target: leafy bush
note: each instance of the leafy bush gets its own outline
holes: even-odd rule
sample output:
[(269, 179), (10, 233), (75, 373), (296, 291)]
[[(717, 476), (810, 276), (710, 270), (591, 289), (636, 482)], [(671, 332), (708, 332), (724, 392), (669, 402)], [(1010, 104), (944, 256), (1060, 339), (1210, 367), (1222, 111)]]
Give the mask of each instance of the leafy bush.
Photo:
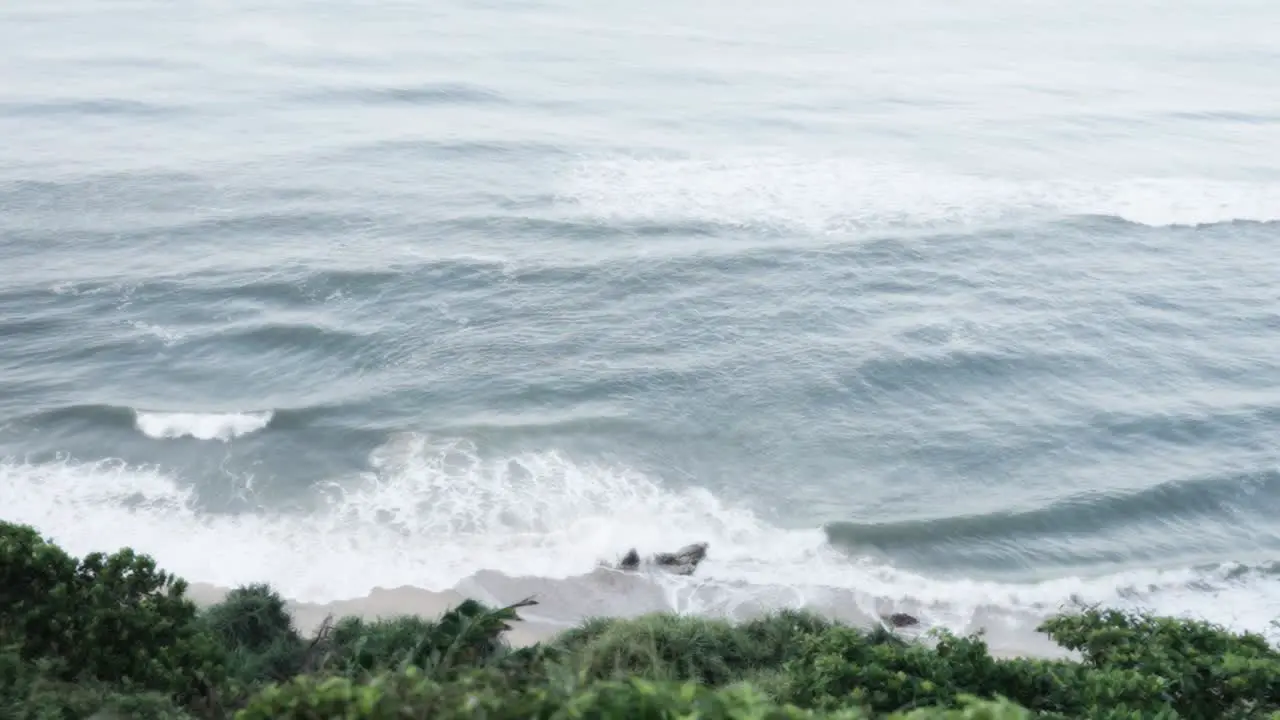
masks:
[(455, 670), (495, 664), (506, 658), (510, 650), (503, 638), (503, 633), (511, 628), (509, 622), (518, 621), (517, 608), (534, 604), (531, 600), (494, 610), (472, 600), (466, 600), (434, 621), (412, 616), (384, 620), (368, 621), (354, 617), (345, 618), (336, 624), (327, 644), (323, 667), (351, 677), (361, 677), (383, 671), (417, 667), (439, 677), (446, 676)]
[(88, 679), (192, 697), (223, 678), (225, 660), (217, 643), (198, 620), (196, 606), (184, 596), (187, 583), (157, 569), (153, 560), (125, 549), (110, 555), (95, 552), (78, 561), (27, 526), (0, 523), (0, 638), (0, 645), (12, 647), (23, 662), (40, 662), (43, 674), (50, 679), (72, 682)]
[(811, 613), (784, 610), (737, 626), (723, 620), (655, 614), (628, 620), (594, 620), (562, 635), (557, 644), (566, 650), (584, 676), (595, 679), (612, 679), (639, 676), (654, 680), (691, 680), (718, 686), (744, 679), (779, 666), (793, 655), (800, 638), (819, 634), (832, 627), (831, 623)]
[[(562, 718), (583, 718), (641, 720), (675, 720), (689, 718), (715, 718), (721, 720), (860, 720), (871, 717), (860, 710), (847, 708), (825, 713), (777, 704), (748, 685), (734, 685), (718, 689), (695, 683), (656, 682), (639, 678), (598, 682), (574, 691), (553, 684), (525, 690), (515, 690), (498, 674), (490, 672), (469, 673), (445, 684), (432, 681), (413, 667), (401, 673), (384, 675), (367, 684), (357, 684), (346, 678), (300, 678), (286, 685), (267, 689), (236, 716), (236, 720), (375, 720), (484, 718), (488, 720), (524, 720)], [(966, 697), (963, 707), (952, 710), (933, 708), (891, 717), (904, 720), (1025, 720), (1030, 714), (1007, 702), (978, 702)]]
[(500, 718), (533, 717), (528, 708), (515, 705), (502, 676), (494, 672), (477, 671), (443, 684), (433, 680), (416, 667), (409, 666), (402, 671), (379, 674), (362, 682), (343, 676), (301, 676), (286, 684), (266, 688), (236, 715), (236, 720), (273, 720), (277, 719), (318, 720), (325, 718), (348, 718), (352, 720), (377, 720), (383, 718), (423, 718), (476, 717)]
[(1210, 623), (1104, 610), (1091, 609), (1079, 614), (1054, 617), (1040, 627), (1063, 647), (1082, 652), (1086, 665), (1115, 672), (1126, 670), (1161, 679), (1157, 692), (1180, 714), (1187, 717), (1251, 717), (1280, 710), (1280, 655), (1261, 635), (1233, 633)]
[(94, 717), (109, 720), (113, 718), (145, 720), (177, 720), (191, 717), (171, 697), (159, 692), (132, 692), (112, 684), (90, 680), (76, 683), (55, 679), (52, 666), (46, 661), (32, 663), (23, 659), (16, 647), (0, 649), (0, 716), (8, 720), (45, 720)]
[(229, 676), (243, 683), (287, 680), (303, 671), (308, 646), (295, 628), (283, 599), (266, 584), (255, 584), (232, 590), (223, 601), (208, 608), (202, 618), (213, 635), (227, 651)]
[(232, 590), (221, 602), (210, 607), (204, 614), (204, 619), (212, 631), (225, 645), (237, 647), (250, 651), (261, 652), (282, 642), (294, 642), (301, 645), (302, 641), (287, 610), (285, 601), (266, 584), (254, 584)]

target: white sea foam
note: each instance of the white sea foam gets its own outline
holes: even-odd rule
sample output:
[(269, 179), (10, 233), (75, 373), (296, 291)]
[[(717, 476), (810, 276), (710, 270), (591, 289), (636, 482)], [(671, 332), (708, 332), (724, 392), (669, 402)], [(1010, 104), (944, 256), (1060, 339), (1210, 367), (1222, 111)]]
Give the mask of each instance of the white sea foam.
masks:
[(218, 440), (225, 441), (265, 429), (273, 417), (272, 411), (232, 413), (135, 412), (136, 427), (145, 435), (156, 439), (190, 437), (202, 440)]
[[(865, 617), (892, 607), (909, 608), (930, 623), (965, 632), (994, 618), (1040, 618), (1071, 602), (1099, 602), (1202, 617), (1235, 627), (1266, 631), (1280, 611), (1280, 582), (1273, 574), (1213, 570), (1137, 571), (1095, 578), (1069, 577), (1027, 584), (929, 578), (872, 561), (851, 561), (828, 546), (822, 531), (778, 529), (702, 490), (670, 490), (627, 468), (578, 463), (553, 451), (500, 459), (484, 459), (465, 443), (437, 442), (412, 434), (396, 437), (374, 453), (372, 473), (331, 484), (317, 510), (307, 513), (258, 512), (231, 516), (199, 512), (185, 482), (155, 469), (102, 464), (0, 462), (5, 520), (31, 523), (76, 553), (125, 545), (153, 554), (160, 564), (192, 580), (228, 586), (267, 579), (289, 597), (318, 602), (363, 596), (376, 587), (414, 586), (437, 591), (475, 583), (476, 572), (489, 569), (510, 577), (577, 578), (633, 545), (647, 552), (698, 540), (710, 541), (711, 555), (694, 577), (663, 579), (666, 606), (680, 612), (737, 615), (744, 607), (809, 606)], [(561, 587), (553, 593), (571, 603), (577, 591)], [(628, 597), (618, 596), (617, 612), (627, 612)]]
[(686, 159), (601, 158), (578, 162), (564, 173), (557, 193), (580, 213), (605, 219), (668, 222), (705, 222), (744, 226), (789, 227), (811, 232), (836, 233), (900, 228), (955, 229), (1028, 218), (1082, 215), (1112, 216), (1151, 226), (1193, 225), (1235, 221), (1280, 221), (1280, 182), (1248, 182), (1198, 178), (1132, 178), (1104, 180), (1003, 178), (848, 158), (756, 157), (745, 154), (731, 157)]
[(170, 327), (142, 321), (133, 321), (131, 324), (134, 329), (138, 331), (140, 335), (158, 338), (164, 346), (169, 347), (178, 343), (186, 337), (187, 333), (183, 331)]

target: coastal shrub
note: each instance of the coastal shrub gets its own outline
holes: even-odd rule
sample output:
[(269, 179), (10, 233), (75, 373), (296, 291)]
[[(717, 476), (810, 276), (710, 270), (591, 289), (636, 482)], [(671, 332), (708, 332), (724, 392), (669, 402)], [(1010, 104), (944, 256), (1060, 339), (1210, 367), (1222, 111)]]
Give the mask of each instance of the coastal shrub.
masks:
[(653, 680), (689, 680), (717, 686), (753, 677), (778, 667), (795, 654), (800, 638), (820, 634), (833, 627), (832, 623), (812, 613), (787, 610), (739, 624), (723, 620), (664, 614), (652, 614), (625, 620), (592, 620), (561, 635), (556, 642), (577, 664), (584, 678), (609, 679), (637, 676)]
[(282, 597), (265, 584), (253, 584), (231, 590), (222, 602), (210, 606), (201, 617), (215, 638), (225, 648), (229, 675), (242, 682), (283, 681), (303, 672), (308, 646), (296, 629)]
[(220, 602), (209, 607), (203, 614), (203, 618), (218, 639), (229, 647), (236, 647), (254, 651), (261, 651), (282, 641), (295, 641), (301, 645), (302, 640), (294, 625), (284, 600), (266, 584), (253, 584), (234, 589)]
[(724, 685), (739, 676), (748, 654), (744, 635), (726, 621), (655, 614), (597, 625), (590, 637), (565, 639), (579, 665), (577, 669), (586, 678), (612, 679), (636, 676), (652, 680), (688, 680), (713, 685)]
[(490, 671), (474, 671), (441, 683), (416, 667), (411, 666), (399, 671), (383, 673), (360, 680), (347, 676), (300, 676), (287, 683), (266, 687), (235, 715), (236, 720), (318, 720), (332, 718), (351, 720), (376, 720), (396, 718), (439, 718), (464, 717), (500, 719), (536, 717), (530, 707), (517, 705), (518, 694), (510, 689), (501, 673)]
[(1072, 662), (1020, 658), (1000, 661), (993, 664), (989, 682), (982, 688), (972, 689), (984, 698), (995, 694), (1006, 696), (1043, 716), (1058, 718), (1088, 718), (1101, 720), (1138, 717), (1154, 719), (1178, 717), (1162, 690), (1166, 685), (1161, 677), (1127, 669), (1095, 669)]
[(951, 703), (963, 690), (954, 675), (967, 676), (971, 683), (976, 683), (981, 695), (986, 679), (983, 666), (989, 657), (984, 652), (974, 653), (968, 665), (963, 657), (949, 659), (924, 646), (878, 641), (867, 633), (850, 627), (835, 627), (821, 634), (799, 638), (795, 656), (786, 662), (784, 683), (778, 690), (782, 699), (802, 706), (829, 709), (852, 704), (883, 712), (907, 709), (919, 706)]
[(96, 718), (100, 720), (126, 719), (151, 720), (183, 720), (191, 717), (165, 693), (150, 691), (131, 691), (120, 686), (93, 680), (70, 682), (54, 678), (54, 669), (48, 661), (31, 662), (23, 659), (17, 647), (0, 648), (0, 717), (10, 720), (60, 720), (64, 718)]
[(351, 677), (360, 677), (388, 670), (398, 670), (412, 666), (423, 669), (433, 676), (444, 677), (455, 670), (491, 665), (507, 658), (511, 651), (502, 634), (511, 628), (510, 622), (519, 621), (517, 609), (535, 604), (529, 600), (498, 609), (491, 609), (473, 600), (466, 600), (433, 621), (413, 616), (371, 621), (353, 617), (344, 618), (336, 624), (326, 646), (323, 667)]
[(849, 627), (834, 627), (822, 633), (800, 639), (796, 657), (786, 662), (772, 689), (775, 698), (806, 707), (833, 709), (853, 705), (884, 713), (934, 705), (952, 707), (964, 697), (1007, 698), (1037, 712), (1061, 717), (1104, 717), (1102, 709), (1113, 709), (1123, 713), (1139, 709), (1145, 718), (1169, 708), (1159, 691), (1164, 687), (1161, 678), (1126, 669), (1098, 669), (1071, 662), (1021, 659), (999, 660), (992, 657), (983, 641), (976, 636), (962, 637), (941, 633), (936, 647), (890, 640)]
[(1127, 670), (1161, 678), (1162, 684), (1157, 693), (1185, 717), (1245, 717), (1280, 711), (1280, 654), (1262, 636), (1251, 633), (1234, 633), (1211, 623), (1094, 608), (1076, 614), (1053, 617), (1039, 627), (1063, 647), (1081, 652), (1087, 666), (1115, 671)]
[(403, 672), (384, 675), (364, 684), (345, 678), (302, 677), (284, 685), (268, 687), (236, 715), (236, 720), (398, 720), (483, 718), (487, 720), (522, 720), (588, 718), (603, 720), (683, 720), (691, 717), (724, 720), (859, 720), (872, 717), (888, 717), (894, 720), (1025, 720), (1031, 715), (1007, 701), (983, 702), (967, 698), (955, 709), (931, 708), (889, 716), (873, 716), (853, 707), (824, 712), (778, 704), (748, 685), (740, 684), (718, 689), (695, 683), (657, 682), (640, 678), (597, 682), (574, 690), (553, 684), (524, 690), (512, 688), (497, 672), (467, 673), (448, 683), (438, 683), (411, 667)]
[(198, 618), (196, 606), (185, 597), (186, 582), (157, 569), (152, 558), (124, 549), (112, 554), (92, 553), (78, 560), (27, 526), (0, 522), (0, 645), (11, 647), (23, 663), (40, 663), (42, 677), (63, 682), (101, 681), (188, 697), (196, 696), (223, 678), (226, 657)]
[(392, 619), (368, 620), (358, 617), (346, 617), (335, 623), (324, 667), (350, 677), (361, 677), (407, 665), (420, 666), (430, 662), (435, 626), (432, 621), (420, 617), (406, 616)]

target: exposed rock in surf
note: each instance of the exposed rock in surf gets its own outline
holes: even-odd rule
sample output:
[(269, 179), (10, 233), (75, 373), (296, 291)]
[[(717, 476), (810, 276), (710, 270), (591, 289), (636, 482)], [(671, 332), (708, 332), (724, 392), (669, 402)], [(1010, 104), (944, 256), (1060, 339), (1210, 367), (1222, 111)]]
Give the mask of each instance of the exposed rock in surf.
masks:
[(882, 617), (886, 622), (893, 627), (897, 628), (912, 627), (920, 623), (919, 619), (912, 615), (905, 613), (899, 612)]
[(654, 555), (654, 563), (674, 573), (684, 575), (692, 574), (706, 556), (708, 543), (695, 543), (686, 546), (673, 553), (659, 553)]
[(635, 570), (639, 567), (641, 560), (639, 555), (636, 549), (632, 548), (623, 557), (619, 564), (619, 568), (623, 570)]
[[(665, 571), (681, 575), (691, 575), (707, 555), (708, 543), (694, 543), (671, 553), (657, 553), (652, 556), (651, 563)], [(641, 564), (641, 558), (637, 550), (632, 548), (624, 556), (618, 564), (619, 569), (627, 571), (638, 570)]]

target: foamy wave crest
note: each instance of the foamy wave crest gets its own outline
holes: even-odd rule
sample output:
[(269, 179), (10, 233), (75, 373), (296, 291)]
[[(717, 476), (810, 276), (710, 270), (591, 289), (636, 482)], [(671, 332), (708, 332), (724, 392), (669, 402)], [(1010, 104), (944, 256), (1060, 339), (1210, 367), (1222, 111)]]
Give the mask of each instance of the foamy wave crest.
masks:
[(1237, 221), (1270, 222), (1280, 220), (1280, 183), (1243, 182), (1192, 178), (1136, 178), (1123, 181), (1101, 183), (1073, 182), (1039, 182), (1027, 184), (1028, 204), (1037, 203), (1065, 214), (1113, 216), (1131, 222), (1155, 227), (1204, 225)]
[(155, 439), (190, 437), (202, 440), (217, 440), (226, 441), (261, 430), (267, 427), (273, 417), (272, 411), (235, 413), (135, 412), (135, 425), (143, 434)]
[[(869, 559), (853, 559), (829, 546), (822, 531), (776, 528), (700, 489), (673, 490), (627, 467), (579, 462), (553, 451), (509, 457), (486, 457), (470, 444), (407, 434), (392, 439), (373, 454), (371, 472), (318, 487), (316, 509), (306, 513), (262, 511), (233, 515), (202, 512), (187, 484), (158, 470), (111, 463), (0, 463), (0, 486), (6, 487), (5, 519), (33, 524), (76, 553), (128, 545), (155, 556), (160, 564), (187, 578), (226, 587), (267, 579), (288, 596), (313, 603), (361, 597), (378, 587), (412, 586), (430, 590), (455, 589), (509, 601), (530, 590), (545, 597), (539, 610), (564, 623), (586, 614), (627, 614), (656, 609), (740, 617), (772, 607), (808, 607), (855, 620), (902, 608), (930, 624), (964, 632), (1010, 624), (1026, 629), (1065, 604), (1095, 602), (1205, 618), (1234, 627), (1271, 632), (1270, 620), (1280, 615), (1280, 575), (1269, 569), (1214, 568), (1136, 571), (1097, 577), (1067, 577), (1025, 584), (925, 577)], [(647, 553), (702, 539), (710, 543), (711, 554), (695, 576), (640, 578), (599, 571), (599, 564), (634, 546)]]
[(1103, 215), (1152, 226), (1212, 224), (1239, 220), (1264, 222), (1280, 220), (1280, 183), (1239, 182), (1194, 178), (1137, 178), (1107, 181), (1011, 179), (849, 159), (735, 156), (730, 158), (679, 159), (604, 158), (580, 162), (562, 176), (559, 195), (582, 213), (607, 219), (652, 222), (705, 222), (735, 226), (784, 227), (822, 233), (894, 229), (945, 229), (1054, 216)]

